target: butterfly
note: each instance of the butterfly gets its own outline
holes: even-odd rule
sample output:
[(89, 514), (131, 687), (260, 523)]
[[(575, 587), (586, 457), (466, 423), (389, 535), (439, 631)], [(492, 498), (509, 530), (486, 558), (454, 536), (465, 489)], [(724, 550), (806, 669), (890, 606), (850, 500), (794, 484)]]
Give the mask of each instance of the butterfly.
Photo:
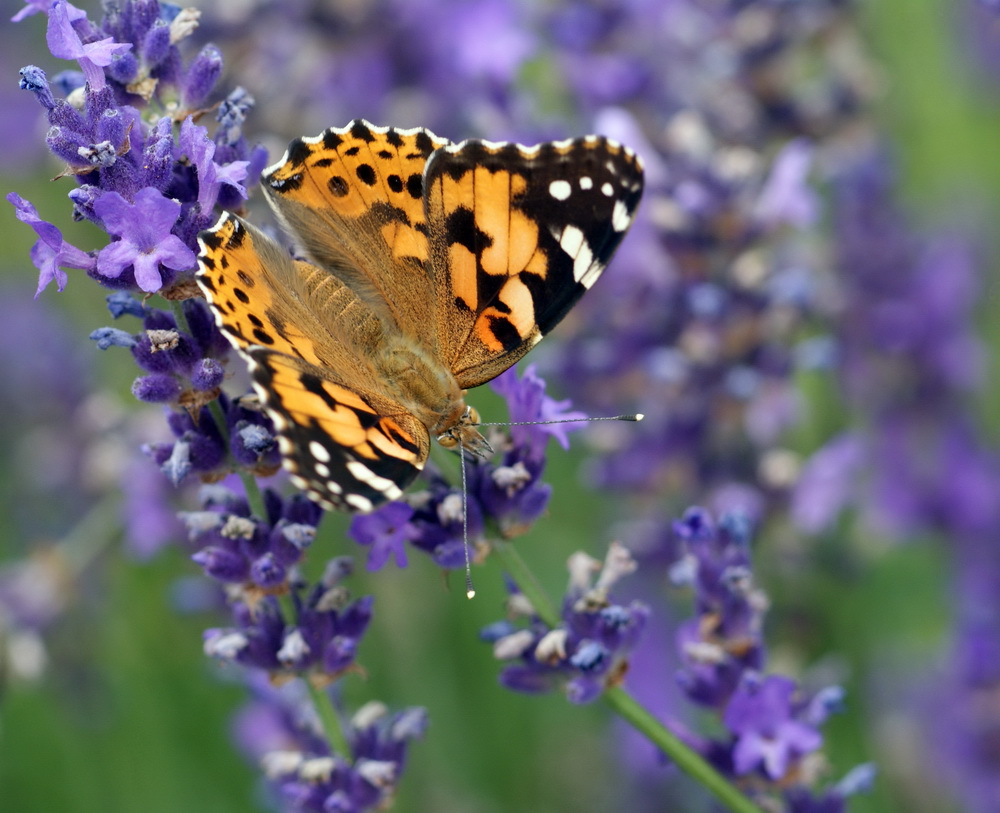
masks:
[(489, 445), (476, 428), (479, 415), (465, 403), (465, 392), (496, 377), (524, 356), (598, 279), (633, 220), (643, 189), (642, 162), (630, 149), (604, 137), (592, 136), (531, 146), (475, 140), (453, 143), (424, 129), (398, 129), (356, 120), (312, 138), (294, 139), (282, 159), (262, 173), (262, 187), (275, 214), (308, 261), (293, 258), (284, 247), (241, 218), (228, 212), (200, 238), (198, 282), (223, 333), (248, 363), (255, 390), (273, 422), (283, 460), (294, 484), (324, 508), (369, 511), (385, 501), (399, 498), (425, 465), (432, 440), (483, 456)]

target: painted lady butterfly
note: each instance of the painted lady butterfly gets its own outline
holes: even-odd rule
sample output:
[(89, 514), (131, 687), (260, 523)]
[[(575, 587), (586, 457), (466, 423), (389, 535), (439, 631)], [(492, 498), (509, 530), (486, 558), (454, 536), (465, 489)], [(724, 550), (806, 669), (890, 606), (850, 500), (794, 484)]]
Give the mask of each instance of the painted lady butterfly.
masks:
[(491, 380), (523, 357), (597, 280), (631, 223), (644, 186), (641, 161), (630, 149), (603, 137), (593, 136), (527, 147), (472, 139), (454, 144), (423, 129), (399, 130), (356, 120), (344, 127), (292, 141), (283, 159), (263, 172), (262, 183), (272, 208), (310, 261), (299, 261), (253, 226), (231, 213), (201, 235), (198, 280), (224, 334), (249, 363), (254, 385), (276, 428), (284, 462), (295, 484), (324, 507), (365, 511), (398, 496), (424, 466), (432, 438), (480, 454), (489, 447), (475, 427), (479, 417), (464, 401), (465, 390)]

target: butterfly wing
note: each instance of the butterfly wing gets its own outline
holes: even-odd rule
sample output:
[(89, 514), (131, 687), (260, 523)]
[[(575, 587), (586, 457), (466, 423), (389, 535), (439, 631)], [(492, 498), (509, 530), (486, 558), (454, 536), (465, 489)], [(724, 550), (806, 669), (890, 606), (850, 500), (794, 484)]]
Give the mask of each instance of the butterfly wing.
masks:
[(359, 119), (342, 128), (330, 128), (318, 137), (294, 139), (281, 161), (265, 171), (261, 182), (273, 209), (313, 262), (341, 278), (380, 318), (395, 329), (421, 338), (431, 348), (436, 338), (428, 319), (427, 303), (432, 297), (427, 267), (428, 257), (427, 227), (423, 201), (423, 171), (427, 158), (437, 149), (450, 143), (423, 129), (403, 130), (390, 127), (378, 127)]
[[(377, 346), (382, 340), (384, 329), (380, 321), (360, 303), (354, 293), (334, 276), (308, 263), (292, 260), (287, 251), (254, 227), (234, 215), (225, 214), (214, 228), (199, 235), (199, 269), (197, 280), (216, 316), (221, 330), (239, 350), (258, 345), (300, 358), (314, 365), (338, 368), (360, 380), (372, 379), (372, 373), (357, 359), (366, 355), (366, 348)], [(346, 343), (358, 352), (345, 354), (339, 348)]]
[(383, 382), (367, 360), (384, 340), (384, 323), (340, 280), (323, 269), (293, 260), (286, 251), (258, 230), (233, 215), (226, 214), (213, 229), (200, 235), (198, 280), (223, 333), (248, 362), (256, 391), (276, 428), (284, 462), (296, 484), (327, 509), (369, 510), (384, 500), (397, 498), (423, 467), (430, 449), (427, 429), (414, 415), (386, 394)]
[(335, 380), (328, 369), (315, 367), (299, 359), (256, 346), (245, 351), (255, 388), (276, 428), (285, 467), (291, 472), (291, 481), (327, 510), (340, 509), (369, 511), (386, 500), (398, 499), (422, 469), (429, 451), (429, 436), (422, 422), (400, 407), (361, 393)]
[(429, 158), (424, 173), (424, 194), (436, 304), (437, 341), (445, 361), (463, 388), (474, 387), (493, 378), (515, 363), (562, 319), (575, 302), (595, 283), (631, 224), (643, 190), (642, 161), (626, 147), (603, 137), (590, 136), (569, 141), (548, 143), (529, 148), (514, 144), (471, 140), (438, 149)]

